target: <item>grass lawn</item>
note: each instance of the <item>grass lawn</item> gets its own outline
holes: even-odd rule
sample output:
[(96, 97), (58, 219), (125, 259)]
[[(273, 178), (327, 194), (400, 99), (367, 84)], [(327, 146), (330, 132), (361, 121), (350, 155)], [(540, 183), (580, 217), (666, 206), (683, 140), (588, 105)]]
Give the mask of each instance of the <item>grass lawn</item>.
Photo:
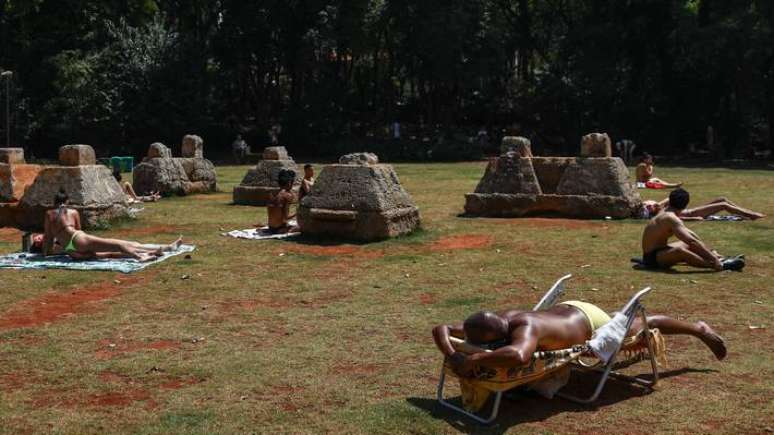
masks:
[[(265, 221), (265, 209), (230, 205), (232, 189), (248, 167), (218, 167), (221, 193), (170, 199), (148, 205), (137, 220), (118, 225), (97, 234), (151, 242), (172, 240), (179, 234), (199, 247), (188, 261), (181, 256), (133, 274), (0, 270), (0, 432), (106, 433), (325, 432), (365, 433), (474, 431), (483, 429), (440, 409), (434, 398), (441, 360), (429, 332), (434, 324), (462, 319), (476, 310), (532, 306), (555, 279), (567, 273), (575, 274), (566, 298), (586, 300), (613, 311), (623, 305), (635, 291), (649, 284), (655, 290), (644, 300), (649, 312), (708, 322), (727, 340), (729, 355), (719, 363), (697, 339), (668, 337), (669, 364), (655, 393), (611, 380), (596, 407), (583, 407), (558, 399), (550, 401), (530, 396), (504, 401), (499, 420), (486, 431), (522, 433), (756, 433), (774, 431), (774, 334), (774, 171), (658, 168), (659, 177), (684, 181), (696, 204), (722, 195), (771, 217), (757, 222), (689, 223), (708, 244), (725, 254), (745, 253), (749, 264), (743, 273), (702, 273), (679, 267), (675, 273), (640, 272), (630, 268), (629, 256), (638, 255), (642, 221), (591, 221), (548, 219), (460, 219), (465, 193), (472, 191), (483, 171), (483, 162), (448, 164), (399, 164), (395, 168), (420, 209), (424, 230), (408, 237), (366, 245), (322, 245), (301, 241), (247, 241), (221, 237), (220, 231), (249, 227), (255, 220)], [(17, 230), (1, 229), (0, 254), (17, 250), (20, 238)], [(667, 191), (647, 191), (644, 197), (661, 199)], [(646, 372), (646, 365), (639, 364), (633, 371)]]

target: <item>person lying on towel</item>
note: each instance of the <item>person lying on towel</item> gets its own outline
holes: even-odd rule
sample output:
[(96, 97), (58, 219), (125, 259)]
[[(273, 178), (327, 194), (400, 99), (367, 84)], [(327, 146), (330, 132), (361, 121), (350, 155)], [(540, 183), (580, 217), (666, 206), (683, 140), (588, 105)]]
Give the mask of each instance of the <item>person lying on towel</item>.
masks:
[[(461, 323), (437, 325), (433, 330), (435, 344), (442, 354), (446, 356), (455, 373), (462, 377), (471, 377), (475, 365), (494, 366), (524, 366), (529, 364), (535, 351), (560, 350), (583, 344), (591, 338), (593, 332), (611, 320), (611, 316), (593, 304), (579, 301), (567, 301), (542, 311), (524, 311), (512, 309), (496, 313), (485, 311), (474, 314)], [(702, 321), (691, 323), (661, 315), (647, 316), (647, 328), (658, 328), (663, 335), (689, 335), (700, 339), (713, 353), (719, 361), (726, 357), (726, 347), (724, 341), (709, 325)], [(450, 336), (462, 339), (473, 345), (494, 350), (470, 355), (455, 351), (450, 341)], [(641, 317), (636, 317), (628, 333), (631, 337), (644, 329)]]
[(151, 192), (151, 194), (146, 196), (141, 196), (137, 195), (130, 183), (126, 181), (122, 181), (122, 176), (119, 168), (113, 168), (113, 175), (117, 182), (118, 182), (127, 198), (128, 202), (131, 204), (145, 202), (155, 202), (159, 200), (162, 196), (157, 192)]
[(640, 162), (637, 166), (635, 171), (638, 187), (646, 187), (652, 189), (657, 189), (678, 187), (682, 185), (682, 183), (673, 183), (667, 182), (654, 176), (654, 161), (652, 156), (648, 153), (644, 153), (640, 158)]
[[(721, 197), (698, 207), (682, 209), (677, 216), (684, 221), (691, 220), (695, 221), (700, 220), (704, 220), (709, 216), (722, 212), (726, 212), (730, 214), (739, 216), (745, 219), (755, 220), (765, 217), (764, 214), (752, 211), (741, 207), (735, 204), (725, 197)], [(660, 201), (648, 200), (643, 201), (639, 216), (644, 219), (648, 219), (654, 217), (669, 206), (669, 199), (668, 197)]]
[[(694, 267), (721, 270), (740, 270), (746, 265), (742, 256), (726, 258), (721, 256), (716, 252), (709, 249), (694, 232), (686, 227), (680, 215), (686, 208), (690, 199), (690, 193), (680, 187), (671, 192), (669, 197), (668, 206), (648, 222), (642, 235), (643, 265), (650, 268), (666, 269), (678, 264), (687, 264)], [(670, 244), (669, 240), (673, 236), (680, 240)]]
[(295, 202), (295, 195), (292, 190), (296, 175), (294, 170), (281, 169), (278, 174), (278, 183), (280, 187), (280, 191), (273, 195), (267, 206), (268, 220), (268, 232), (272, 234), (282, 234), (299, 231), (298, 227), (290, 224), (290, 220), (295, 218), (295, 214), (290, 215), (290, 205)]
[(177, 250), (182, 243), (182, 237), (167, 245), (146, 245), (136, 242), (113, 239), (107, 239), (87, 234), (81, 230), (80, 216), (78, 211), (67, 207), (68, 197), (61, 188), (54, 198), (54, 204), (55, 208), (46, 212), (44, 224), (43, 255), (66, 254), (72, 258), (80, 260), (114, 258), (133, 258), (140, 261), (150, 261), (168, 252)]

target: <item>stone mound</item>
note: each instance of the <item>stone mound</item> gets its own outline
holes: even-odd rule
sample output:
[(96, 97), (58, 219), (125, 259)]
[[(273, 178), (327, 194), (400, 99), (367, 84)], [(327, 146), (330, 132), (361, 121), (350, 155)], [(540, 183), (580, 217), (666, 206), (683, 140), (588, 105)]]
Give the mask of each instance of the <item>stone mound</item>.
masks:
[(303, 234), (334, 237), (367, 242), (393, 237), (414, 231), (420, 224), (419, 211), (409, 194), (403, 188), (392, 166), (384, 164), (333, 164), (323, 168), (319, 175), (311, 192), (303, 198), (298, 208), (298, 222)]
[(40, 171), (42, 167), (38, 165), (26, 164), (10, 164), (0, 163), (0, 202), (15, 202), (20, 200), (28, 187), (32, 184)]
[(495, 217), (550, 216), (578, 218), (628, 218), (634, 216), (642, 203), (639, 195), (628, 179), (628, 170), (620, 158), (522, 158), (511, 153), (491, 160), (474, 193), (466, 195), (465, 211), (467, 215)]
[(22, 164), (26, 163), (25, 161), (24, 152), (23, 148), (0, 148), (0, 163), (11, 164)]
[(612, 157), (612, 152), (611, 141), (609, 137), (606, 133), (591, 133), (582, 137), (581, 142), (581, 157)]
[(111, 170), (102, 165), (71, 165), (77, 161), (88, 161), (94, 152), (89, 145), (79, 145), (74, 147), (66, 146), (64, 151), (60, 149), (63, 166), (53, 166), (40, 169), (33, 182), (27, 188), (19, 203), (15, 218), (15, 226), (21, 229), (31, 231), (42, 231), (45, 212), (54, 207), (53, 201), (56, 193), (62, 188), (69, 197), (69, 205), (80, 212), (82, 225), (86, 229), (97, 227), (113, 219), (129, 216), (129, 206), (122, 188), (112, 175)]
[(153, 192), (158, 192), (163, 195), (186, 195), (213, 192), (217, 190), (217, 177), (214, 165), (208, 160), (203, 158), (203, 142), (200, 136), (193, 135), (186, 135), (183, 139), (183, 158), (173, 158), (171, 150), (162, 143), (154, 143), (150, 145), (147, 156), (142, 162), (134, 168), (133, 177), (133, 189), (140, 195), (147, 195)]
[(372, 153), (363, 152), (359, 153), (352, 153), (341, 156), (339, 160), (339, 164), (362, 165), (370, 165), (379, 163), (378, 156)]
[(501, 143), (501, 154), (504, 155), (510, 152), (514, 152), (521, 157), (532, 157), (531, 144), (530, 140), (524, 137), (518, 136), (503, 136)]
[(248, 170), (240, 185), (235, 187), (233, 193), (233, 204), (263, 206), (267, 204), (272, 196), (277, 193), (280, 189), (277, 179), (278, 174), (283, 168), (297, 172), (293, 190), (297, 192), (301, 182), (302, 175), (293, 159), (289, 156), (284, 146), (264, 148), (263, 159), (253, 169)]

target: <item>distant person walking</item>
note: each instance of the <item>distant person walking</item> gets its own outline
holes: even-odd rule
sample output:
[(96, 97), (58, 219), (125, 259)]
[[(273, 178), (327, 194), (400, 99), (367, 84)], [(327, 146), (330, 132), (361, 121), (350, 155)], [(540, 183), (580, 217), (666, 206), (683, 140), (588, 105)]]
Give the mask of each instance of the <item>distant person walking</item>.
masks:
[(248, 145), (243, 139), (241, 135), (237, 135), (236, 139), (232, 144), (232, 150), (234, 157), (234, 159), (237, 164), (241, 164), (245, 161), (248, 149)]

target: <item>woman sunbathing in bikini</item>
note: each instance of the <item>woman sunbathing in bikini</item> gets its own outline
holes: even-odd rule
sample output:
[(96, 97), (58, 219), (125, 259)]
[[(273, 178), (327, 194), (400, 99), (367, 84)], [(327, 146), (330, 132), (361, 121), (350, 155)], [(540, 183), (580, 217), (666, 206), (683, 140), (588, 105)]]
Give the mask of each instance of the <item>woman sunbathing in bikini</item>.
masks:
[(638, 187), (644, 187), (656, 189), (665, 188), (671, 188), (680, 187), (683, 183), (671, 183), (658, 178), (654, 176), (654, 162), (653, 157), (649, 154), (645, 153), (640, 157), (640, 161), (635, 170)]
[(64, 253), (75, 259), (133, 258), (139, 261), (150, 261), (163, 255), (163, 253), (177, 250), (182, 243), (182, 236), (169, 245), (146, 245), (136, 242), (113, 239), (107, 239), (90, 235), (81, 230), (80, 216), (77, 210), (71, 209), (66, 206), (68, 198), (64, 191), (60, 190), (55, 196), (54, 201), (55, 208), (46, 212), (44, 226), (43, 254), (48, 255)]

